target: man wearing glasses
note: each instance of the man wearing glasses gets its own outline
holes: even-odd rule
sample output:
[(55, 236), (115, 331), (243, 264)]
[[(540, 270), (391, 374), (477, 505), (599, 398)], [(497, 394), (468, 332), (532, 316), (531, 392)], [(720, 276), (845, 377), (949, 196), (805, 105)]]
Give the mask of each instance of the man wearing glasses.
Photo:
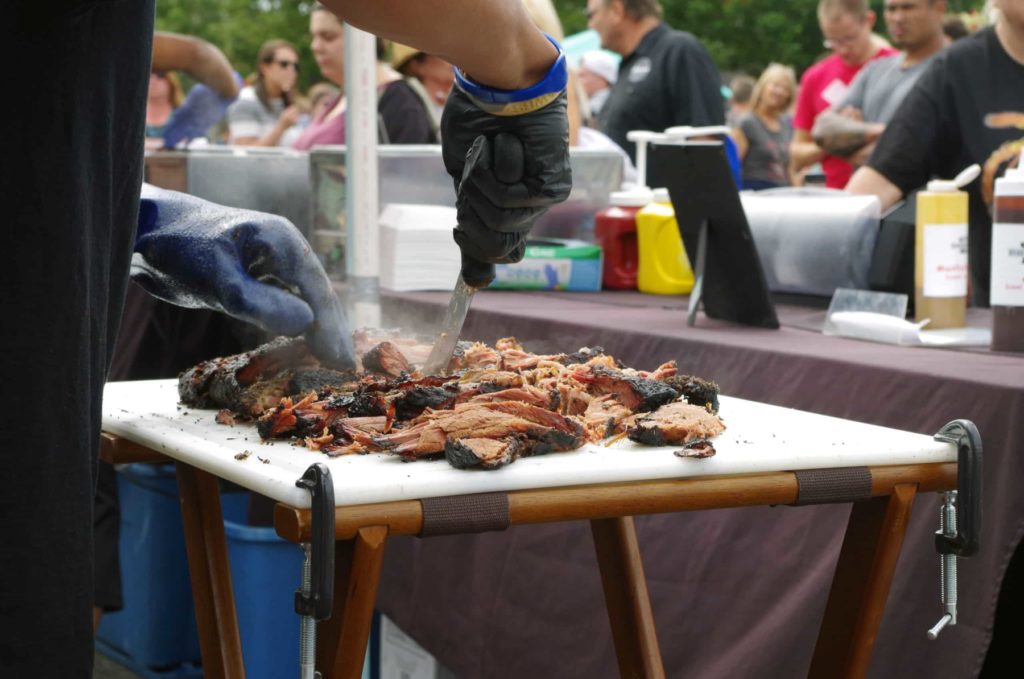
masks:
[(819, 0), (817, 11), (826, 49), (832, 50), (832, 54), (806, 70), (801, 80), (794, 121), (794, 138), (790, 148), (791, 176), (800, 176), (804, 169), (820, 161), (825, 175), (827, 187), (841, 189), (846, 185), (852, 173), (852, 166), (844, 159), (828, 154), (816, 144), (811, 134), (816, 118), (824, 111), (840, 103), (846, 96), (850, 83), (864, 65), (874, 59), (898, 53), (872, 33), (877, 16), (869, 8), (867, 0)]

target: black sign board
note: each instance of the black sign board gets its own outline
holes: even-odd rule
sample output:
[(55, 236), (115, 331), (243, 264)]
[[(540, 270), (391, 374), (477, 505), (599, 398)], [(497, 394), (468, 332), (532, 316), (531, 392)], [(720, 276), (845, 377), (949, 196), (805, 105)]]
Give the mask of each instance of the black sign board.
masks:
[(697, 307), (702, 301), (706, 316), (746, 325), (778, 329), (778, 322), (752, 235), (727, 161), (722, 141), (690, 141), (683, 143), (652, 143), (648, 152), (648, 184), (653, 187), (666, 187), (669, 191), (684, 245), (695, 273), (696, 282), (690, 301), (690, 325), (694, 322)]

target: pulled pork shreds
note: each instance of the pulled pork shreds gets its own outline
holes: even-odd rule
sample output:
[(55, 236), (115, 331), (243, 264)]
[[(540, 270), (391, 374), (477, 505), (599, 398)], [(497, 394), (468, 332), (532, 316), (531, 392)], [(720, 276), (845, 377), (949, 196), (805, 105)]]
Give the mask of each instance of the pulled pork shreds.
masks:
[(399, 333), (361, 330), (352, 336), (363, 373), (341, 372), (321, 366), (302, 340), (279, 339), (245, 354), (204, 362), (179, 376), (179, 395), (185, 406), (222, 408), (216, 420), (225, 424), (254, 419), (261, 438), (287, 438), (328, 456), (390, 451), (406, 460), (443, 456), (456, 468), (496, 469), (524, 456), (576, 449), (586, 443), (625, 438), (648, 445), (682, 445), (674, 454), (683, 457), (707, 457), (715, 452), (710, 440), (726, 428), (717, 414), (719, 389), (714, 382), (677, 374), (676, 362), (670, 361), (649, 372), (625, 367), (599, 347), (586, 347), (569, 354), (531, 354), (514, 338), (502, 338), (493, 347), (477, 342), (459, 342), (446, 375), (424, 375), (417, 370), (429, 356), (432, 338), (409, 338)]

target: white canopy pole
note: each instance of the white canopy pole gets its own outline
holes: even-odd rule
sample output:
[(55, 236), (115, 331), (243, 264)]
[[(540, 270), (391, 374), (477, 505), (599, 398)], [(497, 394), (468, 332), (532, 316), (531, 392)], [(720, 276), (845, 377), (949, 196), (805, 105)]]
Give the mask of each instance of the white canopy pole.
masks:
[(353, 328), (380, 327), (379, 276), (378, 198), (376, 40), (375, 36), (346, 24), (344, 28), (346, 119), (346, 218), (348, 229), (347, 265), (349, 288), (349, 312)]

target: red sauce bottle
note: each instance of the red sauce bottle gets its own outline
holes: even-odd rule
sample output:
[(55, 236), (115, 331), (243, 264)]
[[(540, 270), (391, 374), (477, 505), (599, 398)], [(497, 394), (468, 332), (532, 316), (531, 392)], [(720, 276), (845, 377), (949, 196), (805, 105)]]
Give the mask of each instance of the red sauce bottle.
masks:
[(594, 231), (596, 240), (603, 250), (603, 267), (602, 284), (605, 289), (637, 289), (638, 253), (636, 223), (636, 216), (640, 209), (652, 202), (653, 194), (649, 189), (637, 188), (632, 190), (613, 192), (610, 196), (610, 206), (596, 213)]
[(995, 183), (993, 218), (990, 301), (993, 311), (992, 351), (1024, 352), (1024, 167), (1007, 170), (1004, 177), (998, 178)]

